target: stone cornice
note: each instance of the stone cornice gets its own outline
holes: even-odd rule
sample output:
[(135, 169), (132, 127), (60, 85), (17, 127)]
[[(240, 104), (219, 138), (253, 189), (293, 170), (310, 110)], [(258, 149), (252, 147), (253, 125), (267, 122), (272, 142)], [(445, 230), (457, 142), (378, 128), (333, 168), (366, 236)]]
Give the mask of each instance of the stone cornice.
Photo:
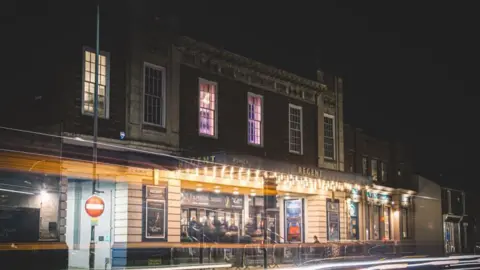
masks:
[(269, 66), (239, 55), (223, 50), (218, 49), (210, 45), (196, 41), (188, 37), (180, 37), (176, 43), (176, 47), (182, 54), (182, 63), (189, 66), (245, 83), (249, 85), (270, 91), (316, 105), (316, 99), (318, 95), (323, 95), (325, 103), (331, 103), (335, 101), (335, 97), (334, 92), (328, 89), (326, 85), (319, 82), (307, 79), (286, 71)]

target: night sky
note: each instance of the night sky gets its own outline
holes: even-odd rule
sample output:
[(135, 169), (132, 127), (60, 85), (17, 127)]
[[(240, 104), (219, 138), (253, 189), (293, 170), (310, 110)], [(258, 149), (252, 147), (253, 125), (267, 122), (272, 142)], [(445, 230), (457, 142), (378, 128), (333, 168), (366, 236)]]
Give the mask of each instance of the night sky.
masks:
[[(270, 5), (251, 2), (212, 2), (208, 5), (201, 3), (184, 5), (179, 9), (171, 8), (179, 19), (181, 32), (225, 49), (310, 78), (315, 78), (315, 70), (319, 68), (345, 77), (345, 121), (379, 138), (398, 140), (412, 145), (415, 150), (415, 170), (430, 179), (450, 187), (468, 190), (470, 199), (476, 196), (478, 157), (479, 150), (478, 135), (479, 95), (478, 91), (479, 57), (478, 27), (480, 23), (474, 7), (419, 1), (372, 1), (335, 2), (331, 1), (279, 2)], [(470, 207), (480, 203), (470, 201)]]

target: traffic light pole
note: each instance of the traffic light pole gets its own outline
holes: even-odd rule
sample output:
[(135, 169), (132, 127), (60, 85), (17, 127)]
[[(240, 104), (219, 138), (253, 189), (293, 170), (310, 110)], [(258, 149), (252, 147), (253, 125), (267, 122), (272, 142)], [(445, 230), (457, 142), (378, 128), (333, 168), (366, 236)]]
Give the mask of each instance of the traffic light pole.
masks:
[[(92, 190), (92, 195), (96, 194), (97, 178), (97, 150), (98, 128), (98, 104), (99, 74), (99, 56), (100, 52), (99, 45), (100, 15), (99, 4), (97, 0), (96, 11), (96, 41), (95, 64), (95, 76), (94, 99), (94, 108), (93, 145), (93, 167)], [(89, 250), (89, 269), (91, 270), (95, 269), (95, 226), (91, 223), (91, 236)]]

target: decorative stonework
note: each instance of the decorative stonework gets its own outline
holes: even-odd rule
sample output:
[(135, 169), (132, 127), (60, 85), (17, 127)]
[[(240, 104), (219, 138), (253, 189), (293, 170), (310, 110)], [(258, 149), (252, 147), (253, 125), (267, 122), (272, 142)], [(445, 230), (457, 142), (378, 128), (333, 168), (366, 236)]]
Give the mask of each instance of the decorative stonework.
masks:
[(182, 62), (183, 64), (235, 80), (240, 81), (246, 84), (274, 92), (309, 103), (316, 104), (316, 96), (322, 94), (325, 99), (325, 103), (331, 103), (335, 104), (335, 96), (333, 91), (329, 90), (325, 84), (312, 80), (307, 79), (296, 75), (255, 61), (224, 50), (221, 50), (207, 44), (199, 42), (187, 37), (181, 37), (176, 44), (177, 48), (182, 54)]

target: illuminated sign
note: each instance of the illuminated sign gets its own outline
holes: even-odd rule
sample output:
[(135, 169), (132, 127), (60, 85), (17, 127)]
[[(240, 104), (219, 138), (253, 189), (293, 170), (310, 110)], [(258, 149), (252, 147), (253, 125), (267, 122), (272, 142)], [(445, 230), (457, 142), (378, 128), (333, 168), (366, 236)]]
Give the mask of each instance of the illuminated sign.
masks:
[(371, 201), (382, 204), (389, 204), (391, 201), (391, 196), (386, 194), (381, 194), (373, 192), (367, 191), (366, 195), (368, 200)]

